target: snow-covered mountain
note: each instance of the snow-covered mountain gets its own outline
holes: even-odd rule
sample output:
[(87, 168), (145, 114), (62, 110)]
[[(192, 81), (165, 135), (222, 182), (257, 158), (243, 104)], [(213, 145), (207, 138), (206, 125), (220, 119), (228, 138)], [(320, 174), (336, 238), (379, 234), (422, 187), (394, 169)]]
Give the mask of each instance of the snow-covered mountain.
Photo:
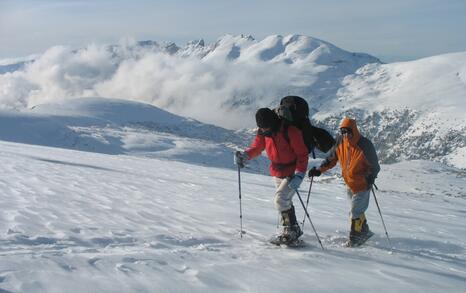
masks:
[[(314, 38), (297, 35), (281, 36), (275, 35), (258, 42), (250, 36), (225, 35), (212, 44), (206, 45), (203, 40), (193, 41), (182, 47), (169, 43), (146, 41), (107, 46), (90, 45), (78, 50), (62, 47), (54, 47), (32, 60), (11, 64), (5, 61), (0, 62), (4, 74), (0, 75), (0, 100), (2, 108), (17, 109), (26, 108), (65, 97), (99, 96), (130, 99), (144, 101), (185, 116), (231, 128), (251, 126), (251, 119), (244, 120), (232, 117), (231, 112), (243, 113), (240, 118), (244, 118), (259, 106), (276, 104), (276, 99), (290, 92), (304, 95), (327, 96), (335, 95), (340, 86), (340, 80), (365, 64), (380, 63), (378, 59), (367, 54), (347, 52), (331, 44)], [(211, 114), (203, 108), (199, 109), (193, 106), (206, 103), (215, 108), (218, 115)]]
[(361, 68), (355, 73), (344, 78), (335, 99), (329, 100), (319, 108), (320, 112), (313, 116), (326, 125), (336, 125), (342, 115), (348, 115), (358, 118), (362, 125), (363, 132), (373, 138), (385, 162), (393, 162), (401, 158), (414, 159), (429, 159), (438, 160), (462, 168), (466, 167), (466, 52), (431, 57), (415, 61), (389, 64), (370, 64)]
[(68, 98), (100, 96), (146, 102), (184, 117), (190, 117), (203, 122), (233, 129), (253, 127), (255, 109), (266, 106), (274, 107), (281, 97), (289, 94), (300, 95), (307, 99), (312, 108), (314, 123), (335, 132), (341, 118), (347, 114), (358, 119), (363, 133), (373, 140), (377, 147), (383, 162), (395, 162), (405, 158), (435, 160), (466, 169), (466, 119), (464, 114), (466, 91), (466, 53), (447, 54), (408, 62), (383, 64), (376, 58), (366, 54), (348, 52), (324, 41), (301, 35), (271, 36), (259, 41), (250, 36), (225, 35), (212, 44), (207, 44), (202, 40), (193, 41), (181, 47), (173, 43), (160, 43), (152, 41), (130, 42), (109, 46), (90, 45), (78, 50), (55, 46), (38, 57), (0, 63), (0, 107), (9, 110), (13, 109), (22, 110), (38, 105)]

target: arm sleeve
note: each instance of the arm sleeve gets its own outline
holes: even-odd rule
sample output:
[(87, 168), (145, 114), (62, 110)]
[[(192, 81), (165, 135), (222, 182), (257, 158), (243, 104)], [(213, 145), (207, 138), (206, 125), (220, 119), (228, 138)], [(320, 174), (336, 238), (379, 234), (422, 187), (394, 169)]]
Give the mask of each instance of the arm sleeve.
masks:
[(245, 152), (247, 153), (248, 157), (249, 160), (254, 158), (260, 155), (265, 148), (265, 137), (261, 135), (257, 134), (253, 142), (249, 148), (247, 148)]
[(319, 168), (322, 173), (334, 167), (338, 161), (337, 150), (338, 146), (341, 144), (342, 140), (341, 136), (338, 136), (336, 140), (336, 142), (329, 152), (329, 154), (325, 159)]
[(306, 146), (303, 139), (303, 136), (299, 130), (295, 128), (288, 128), (288, 132), (290, 140), (290, 145), (297, 157), (296, 164), (296, 172), (301, 172), (305, 173), (307, 169), (309, 156), (307, 147)]

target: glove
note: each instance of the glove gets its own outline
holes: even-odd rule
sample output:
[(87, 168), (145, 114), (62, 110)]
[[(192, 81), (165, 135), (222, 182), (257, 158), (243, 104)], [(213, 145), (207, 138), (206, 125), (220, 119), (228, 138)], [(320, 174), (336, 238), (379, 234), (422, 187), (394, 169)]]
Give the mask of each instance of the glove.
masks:
[(375, 178), (373, 176), (369, 175), (365, 177), (366, 181), (369, 186), (372, 186), (374, 184), (375, 180)]
[(321, 175), (321, 171), (319, 170), (315, 167), (313, 167), (313, 168), (309, 170), (308, 175), (310, 177), (315, 177), (313, 176), (317, 177)]
[(243, 168), (245, 166), (245, 162), (249, 159), (248, 154), (245, 152), (237, 151), (234, 156), (234, 163), (240, 167), (241, 168)]
[(297, 190), (302, 182), (305, 175), (303, 172), (296, 172), (291, 179), (288, 184), (288, 187), (293, 190)]

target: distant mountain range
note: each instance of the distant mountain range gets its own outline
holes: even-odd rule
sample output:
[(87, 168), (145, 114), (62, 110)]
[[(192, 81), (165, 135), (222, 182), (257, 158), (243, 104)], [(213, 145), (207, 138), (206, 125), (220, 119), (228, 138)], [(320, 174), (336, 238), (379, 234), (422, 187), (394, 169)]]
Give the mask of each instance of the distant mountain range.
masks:
[(191, 117), (204, 122), (235, 129), (254, 127), (253, 114), (258, 107), (275, 107), (281, 97), (290, 94), (302, 96), (310, 103), (314, 123), (335, 132), (342, 117), (348, 115), (357, 118), (362, 132), (374, 141), (383, 162), (392, 162), (402, 159), (426, 159), (439, 161), (466, 169), (466, 52), (436, 56), (408, 62), (385, 64), (375, 57), (362, 53), (351, 53), (322, 40), (300, 35), (270, 36), (260, 41), (245, 35), (225, 35), (212, 44), (207, 44), (202, 40), (193, 41), (181, 47), (173, 43), (160, 43), (153, 41), (144, 41), (121, 45), (98, 46), (92, 45), (76, 50), (59, 47), (52, 48), (41, 55), (25, 60), (18, 59), (11, 63), (0, 61), (0, 105), (5, 109), (19, 109), (70, 97), (98, 96), (127, 99), (146, 102), (185, 117)]

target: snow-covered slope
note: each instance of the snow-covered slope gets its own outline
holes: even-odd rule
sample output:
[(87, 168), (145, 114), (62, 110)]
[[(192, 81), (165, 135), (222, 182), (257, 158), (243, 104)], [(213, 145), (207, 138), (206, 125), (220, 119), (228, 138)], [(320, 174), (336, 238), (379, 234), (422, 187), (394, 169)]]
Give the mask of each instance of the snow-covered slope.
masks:
[(330, 99), (318, 107), (320, 112), (313, 116), (324, 124), (336, 129), (339, 121), (343, 115), (348, 115), (358, 118), (365, 133), (374, 140), (385, 162), (392, 162), (400, 158), (417, 159), (435, 159), (462, 168), (466, 167), (466, 53), (458, 53), (432, 57), (410, 62), (387, 64), (372, 64), (362, 67), (354, 74), (345, 77), (335, 99)]
[[(265, 240), (275, 232), (277, 217), (273, 205), (274, 188), (270, 176), (242, 173), (242, 198), (244, 237), (239, 239), (239, 211), (237, 173), (233, 166), (223, 169), (153, 158), (93, 153), (5, 142), (0, 142), (0, 271), (0, 292), (281, 292), (461, 292), (466, 284), (466, 248), (464, 175), (438, 164), (420, 162), (383, 166), (378, 183), (381, 191), (377, 193), (394, 249), (389, 250), (376, 207), (372, 201), (367, 215), (371, 229), (377, 234), (363, 248), (351, 249), (341, 247), (348, 230), (346, 189), (338, 176), (325, 176), (314, 181), (310, 203), (311, 217), (326, 249), (322, 252), (308, 223), (303, 237), (308, 246), (301, 249), (287, 249), (269, 245)], [(295, 199), (299, 220), (304, 217), (299, 202)], [(309, 183), (305, 180), (300, 193), (305, 196)]]
[[(80, 99), (70, 99), (63, 102), (39, 105), (21, 113), (0, 111), (0, 140), (38, 145), (49, 146), (110, 154), (128, 154), (164, 158), (220, 167), (225, 167), (231, 165), (233, 151), (239, 147), (244, 147), (252, 138), (253, 133), (245, 131), (233, 131), (178, 116), (165, 111), (151, 105), (123, 100), (103, 98), (82, 98)], [(262, 159), (253, 166), (255, 171), (265, 171), (266, 167), (265, 161)]]
[(233, 129), (254, 127), (254, 112), (260, 107), (277, 105), (280, 98), (288, 94), (301, 95), (310, 103), (315, 123), (335, 132), (342, 117), (349, 114), (359, 120), (362, 132), (376, 143), (382, 162), (395, 162), (404, 159), (424, 159), (440, 161), (461, 168), (466, 168), (466, 119), (464, 114), (466, 91), (466, 53), (447, 54), (404, 63), (383, 64), (376, 58), (365, 54), (348, 52), (322, 40), (300, 35), (272, 36), (259, 40), (243, 35), (225, 35), (212, 44), (197, 40), (180, 47), (175, 44), (146, 41), (107, 46), (90, 45), (78, 50), (62, 47), (55, 47), (32, 59), (21, 59), (16, 63), (1, 61), (5, 73), (0, 74), (0, 108), (21, 110), (45, 103), (71, 98), (100, 96), (141, 101), (185, 117), (191, 117), (199, 121)]

